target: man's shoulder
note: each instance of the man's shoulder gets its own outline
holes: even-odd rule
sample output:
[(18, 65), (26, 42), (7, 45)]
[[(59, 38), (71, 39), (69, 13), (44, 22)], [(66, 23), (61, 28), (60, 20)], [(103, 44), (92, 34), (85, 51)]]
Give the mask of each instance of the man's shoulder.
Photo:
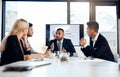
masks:
[(56, 40), (57, 39), (54, 39), (50, 40), (50, 42), (55, 42)]
[(101, 34), (99, 34), (99, 38), (102, 39), (107, 39)]
[(99, 34), (99, 36), (98, 40), (101, 40), (105, 42), (106, 41), (108, 40), (101, 34)]
[(65, 38), (64, 37), (64, 41), (71, 41), (71, 39)]

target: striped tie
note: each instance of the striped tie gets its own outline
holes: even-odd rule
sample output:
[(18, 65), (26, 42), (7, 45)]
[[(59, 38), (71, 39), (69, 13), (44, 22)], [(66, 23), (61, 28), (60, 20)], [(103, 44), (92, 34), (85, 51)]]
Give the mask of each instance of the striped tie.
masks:
[(58, 51), (62, 50), (61, 49), (61, 42), (59, 40), (58, 45)]

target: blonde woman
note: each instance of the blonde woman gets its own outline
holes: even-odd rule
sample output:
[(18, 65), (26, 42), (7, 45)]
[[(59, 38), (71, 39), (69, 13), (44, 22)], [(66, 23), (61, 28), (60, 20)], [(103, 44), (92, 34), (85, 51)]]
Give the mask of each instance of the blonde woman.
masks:
[[(43, 54), (31, 54), (30, 50), (31, 51), (29, 44), (27, 42), (27, 38), (28, 28), (29, 26), (27, 21), (23, 19), (18, 19), (14, 24), (12, 29), (10, 33), (3, 39), (1, 44), (0, 47), (0, 52), (2, 53), (1, 56), (1, 63), (0, 65), (3, 65), (18, 61), (31, 60), (29, 59), (40, 58), (48, 57), (51, 53), (51, 51), (49, 51)], [(23, 38), (24, 36), (24, 40), (25, 48), (22, 41), (21, 38)]]
[(21, 37), (25, 36), (26, 34), (27, 36), (28, 28), (28, 22), (26, 20), (22, 19), (18, 19), (14, 24), (12, 29), (10, 33), (7, 35), (9, 36), (7, 36), (3, 39), (0, 47), (0, 51), (2, 52), (1, 57), (1, 65), (3, 65), (18, 61), (24, 60), (24, 55), (26, 54), (30, 54), (30, 52), (28, 51), (24, 51), (24, 49), (23, 49), (21, 41), (20, 42)]
[[(22, 37), (27, 36), (28, 30), (28, 22), (26, 20), (22, 19), (18, 19), (13, 26), (12, 30), (11, 31), (8, 36), (3, 39), (0, 47), (1, 55), (1, 63), (0, 65), (3, 65), (18, 61), (28, 60), (34, 58), (43, 58), (43, 56), (41, 55), (30, 55), (30, 48), (28, 44), (26, 42), (26, 48), (28, 49), (24, 49), (21, 39)], [(25, 41), (28, 39), (24, 38), (26, 39)]]

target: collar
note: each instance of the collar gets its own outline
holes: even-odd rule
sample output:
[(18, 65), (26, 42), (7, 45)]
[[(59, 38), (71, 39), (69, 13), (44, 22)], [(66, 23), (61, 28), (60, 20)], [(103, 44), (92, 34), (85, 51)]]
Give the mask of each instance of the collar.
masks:
[(99, 34), (98, 32), (94, 39), (92, 37), (92, 41), (96, 41), (98, 38)]
[[(60, 42), (63, 43), (63, 38)], [(57, 44), (59, 41), (57, 39)]]

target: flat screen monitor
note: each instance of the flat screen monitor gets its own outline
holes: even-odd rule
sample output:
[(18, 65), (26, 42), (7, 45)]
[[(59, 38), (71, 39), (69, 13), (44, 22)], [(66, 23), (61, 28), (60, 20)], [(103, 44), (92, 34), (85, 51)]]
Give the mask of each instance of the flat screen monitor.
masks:
[(48, 46), (50, 40), (55, 39), (55, 35), (56, 31), (58, 28), (62, 28), (64, 31), (65, 36), (63, 37), (66, 38), (71, 39), (72, 42), (74, 46), (75, 46), (79, 45), (79, 41), (83, 36), (84, 38), (84, 25), (82, 24), (46, 24), (46, 46)]

